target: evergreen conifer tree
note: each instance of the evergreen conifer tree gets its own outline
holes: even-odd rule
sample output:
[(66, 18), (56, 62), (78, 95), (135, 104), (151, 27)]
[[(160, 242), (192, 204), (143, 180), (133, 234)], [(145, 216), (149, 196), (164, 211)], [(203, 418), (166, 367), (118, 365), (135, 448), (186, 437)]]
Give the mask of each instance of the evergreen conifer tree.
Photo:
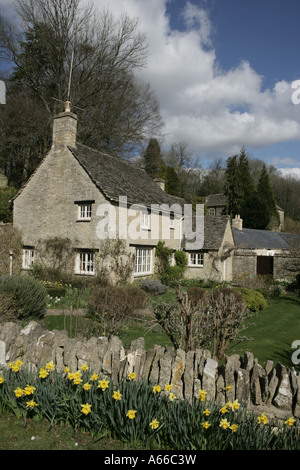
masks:
[(260, 175), (257, 187), (257, 193), (259, 197), (259, 200), (264, 202), (268, 208), (269, 214), (269, 220), (268, 224), (266, 228), (270, 229), (274, 229), (278, 228), (280, 221), (279, 214), (277, 210), (276, 203), (272, 186), (270, 181), (269, 174), (267, 170), (266, 165), (264, 164)]

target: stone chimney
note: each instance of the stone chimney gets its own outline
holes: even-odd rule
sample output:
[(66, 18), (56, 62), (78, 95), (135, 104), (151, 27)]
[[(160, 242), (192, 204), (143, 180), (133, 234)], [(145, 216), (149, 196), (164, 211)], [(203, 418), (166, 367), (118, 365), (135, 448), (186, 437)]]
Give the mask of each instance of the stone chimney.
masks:
[(165, 180), (161, 178), (154, 178), (154, 182), (164, 191), (165, 191)]
[(52, 147), (54, 150), (58, 150), (62, 149), (67, 146), (75, 147), (76, 145), (77, 120), (77, 116), (71, 112), (70, 102), (66, 100), (65, 105), (65, 111), (55, 116), (53, 120), (53, 134)]
[(243, 219), (240, 218), (240, 215), (235, 215), (235, 217), (236, 218), (232, 219), (232, 226), (238, 228), (240, 230), (242, 230), (243, 226)]

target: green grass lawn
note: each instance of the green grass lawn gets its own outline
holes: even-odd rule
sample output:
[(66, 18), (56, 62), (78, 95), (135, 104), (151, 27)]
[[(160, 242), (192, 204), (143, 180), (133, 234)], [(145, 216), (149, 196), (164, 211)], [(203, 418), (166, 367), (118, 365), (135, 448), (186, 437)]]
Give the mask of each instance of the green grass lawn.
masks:
[[(283, 299), (279, 300), (269, 299), (267, 308), (251, 317), (246, 321), (247, 329), (240, 334), (252, 339), (251, 341), (233, 342), (227, 351), (227, 355), (238, 354), (243, 355), (245, 351), (252, 352), (262, 366), (267, 360), (271, 360), (275, 363), (280, 362), (288, 367), (294, 366), (296, 370), (300, 370), (299, 366), (292, 364), (291, 357), (294, 351), (291, 347), (293, 342), (300, 339), (300, 303), (297, 303)], [(151, 329), (147, 323), (146, 327), (141, 320), (139, 325), (136, 321), (132, 324), (128, 324), (117, 332), (125, 348), (129, 348), (132, 341), (140, 337), (144, 337), (146, 349), (153, 347), (156, 344), (164, 346), (168, 345), (172, 346), (171, 342), (162, 329), (158, 325)], [(44, 327), (51, 330), (56, 329), (67, 329), (69, 336), (73, 336), (80, 332), (84, 334), (90, 327), (87, 323), (87, 319), (83, 317), (55, 316), (46, 316), (44, 320)], [(164, 296), (164, 301), (170, 301), (174, 299), (174, 293), (168, 291)], [(95, 335), (102, 333), (93, 325)]]
[(242, 333), (254, 340), (240, 343), (233, 342), (228, 351), (228, 354), (243, 354), (246, 350), (253, 353), (261, 365), (264, 365), (267, 360), (271, 360), (275, 363), (280, 362), (289, 367), (294, 366), (296, 370), (300, 370), (299, 366), (292, 364), (291, 357), (294, 351), (291, 347), (293, 342), (300, 339), (300, 304), (282, 299), (283, 300), (270, 300), (267, 308), (247, 320), (248, 328)]

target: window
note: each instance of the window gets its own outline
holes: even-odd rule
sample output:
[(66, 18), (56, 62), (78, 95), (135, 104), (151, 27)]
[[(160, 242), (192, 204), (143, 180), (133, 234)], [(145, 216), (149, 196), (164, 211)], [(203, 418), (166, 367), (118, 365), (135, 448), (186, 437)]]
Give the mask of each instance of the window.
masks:
[(215, 216), (215, 208), (209, 208), (209, 216)]
[(174, 228), (175, 224), (174, 226), (174, 222), (175, 218), (174, 213), (170, 213), (170, 228)]
[(95, 253), (91, 251), (82, 251), (78, 253), (77, 252), (76, 259), (75, 270), (76, 274), (94, 275), (95, 273)]
[(152, 270), (152, 249), (150, 248), (136, 248), (135, 264), (135, 268), (134, 273), (138, 275), (141, 274), (150, 274)]
[(90, 204), (80, 204), (79, 207), (79, 220), (89, 220), (91, 219), (92, 211), (92, 205)]
[(149, 221), (150, 217), (148, 213), (148, 211), (142, 211), (141, 214), (141, 228), (144, 229), (149, 229), (149, 225), (150, 225)]
[(204, 264), (204, 257), (203, 253), (199, 253), (195, 252), (196, 253), (190, 253), (189, 260), (189, 266), (203, 266)]
[(23, 250), (23, 269), (29, 269), (32, 267), (34, 260), (34, 248), (32, 247), (24, 247)]

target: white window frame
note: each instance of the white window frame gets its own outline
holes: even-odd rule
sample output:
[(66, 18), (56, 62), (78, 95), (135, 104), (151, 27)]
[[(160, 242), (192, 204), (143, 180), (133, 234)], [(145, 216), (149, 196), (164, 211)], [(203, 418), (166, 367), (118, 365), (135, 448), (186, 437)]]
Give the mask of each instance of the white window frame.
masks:
[(78, 220), (83, 220), (87, 221), (91, 220), (92, 212), (92, 203), (81, 203), (83, 204), (78, 204)]
[(95, 263), (95, 254), (93, 251), (87, 250), (81, 250), (83, 251), (78, 251), (76, 254), (75, 265), (75, 274), (88, 275), (93, 276), (91, 275), (95, 275), (96, 270)]
[(215, 208), (209, 208), (209, 216), (211, 217), (216, 215), (216, 211)]
[(150, 213), (149, 215), (148, 211), (141, 211), (141, 228), (145, 230), (149, 230), (150, 226)]
[(134, 274), (135, 276), (152, 274), (152, 267), (153, 249), (148, 247), (142, 247), (140, 246), (135, 248), (135, 257)]
[(23, 254), (22, 265), (23, 269), (31, 269), (32, 266), (34, 262), (34, 253), (35, 255), (34, 247), (29, 247), (23, 247)]
[(194, 253), (189, 253), (189, 266), (192, 267), (203, 267), (204, 265), (204, 253), (196, 252), (192, 252)]

